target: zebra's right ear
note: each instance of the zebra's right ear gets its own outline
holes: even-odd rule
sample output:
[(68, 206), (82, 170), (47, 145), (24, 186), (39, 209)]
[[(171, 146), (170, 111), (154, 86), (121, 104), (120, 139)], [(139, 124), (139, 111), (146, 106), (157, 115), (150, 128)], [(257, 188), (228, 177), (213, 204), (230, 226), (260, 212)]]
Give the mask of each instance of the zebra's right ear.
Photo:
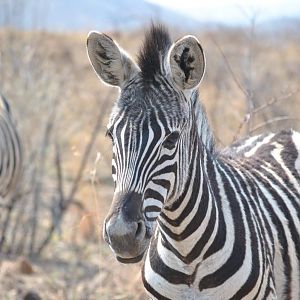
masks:
[(108, 36), (102, 33), (94, 32), (94, 31), (89, 33), (87, 40), (87, 48), (88, 56), (93, 67), (97, 75), (106, 83), (110, 85), (115, 86), (122, 87), (123, 83), (128, 80), (132, 78), (139, 70), (137, 66), (131, 58), (126, 54), (124, 50), (120, 47)]
[(196, 37), (188, 35), (179, 40), (174, 44), (172, 46), (168, 54), (168, 62), (169, 66), (170, 74), (176, 86), (182, 90), (187, 90), (196, 88), (200, 83), (205, 71), (205, 58), (203, 50), (199, 42)]

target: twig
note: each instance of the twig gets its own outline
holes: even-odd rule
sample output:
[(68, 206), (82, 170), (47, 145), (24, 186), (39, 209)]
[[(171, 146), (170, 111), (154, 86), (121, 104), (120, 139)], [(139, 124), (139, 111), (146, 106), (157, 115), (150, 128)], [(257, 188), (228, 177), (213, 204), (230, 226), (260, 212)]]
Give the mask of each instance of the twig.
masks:
[(246, 72), (245, 80), (245, 84), (247, 92), (246, 100), (247, 108), (247, 114), (249, 117), (247, 122), (245, 123), (247, 127), (246, 131), (249, 136), (252, 127), (252, 123), (254, 106), (254, 98), (253, 77), (253, 72), (254, 50), (255, 29), (256, 23), (256, 17), (254, 14), (250, 19), (250, 32), (248, 50), (247, 60), (248, 64), (248, 69)]
[(237, 130), (233, 137), (232, 142), (231, 140), (231, 144), (235, 142), (238, 138), (239, 135), (241, 131), (245, 125), (246, 124), (248, 123), (251, 117), (250, 114), (245, 114), (244, 117), (243, 121), (239, 123), (241, 124), (239, 125)]
[(55, 144), (56, 155), (55, 156), (55, 162), (57, 174), (57, 187), (60, 199), (61, 199), (61, 202), (64, 202), (65, 198), (63, 188), (63, 178), (61, 162), (61, 157), (60, 148), (57, 142)]
[[(94, 127), (91, 134), (90, 139), (85, 149), (81, 162), (70, 191), (68, 195), (65, 199), (61, 205), (61, 208), (59, 218), (61, 219), (68, 207), (73, 201), (75, 195), (77, 191), (86, 165), (93, 146), (96, 140), (99, 131), (102, 125), (102, 121), (105, 115), (107, 109), (107, 105), (109, 98), (110, 92), (109, 92), (103, 103), (101, 107)], [(40, 244), (35, 254), (40, 254), (50, 241), (55, 230), (58, 222), (52, 222), (52, 223), (45, 238)]]
[(45, 170), (45, 166), (47, 150), (48, 148), (52, 130), (54, 126), (54, 122), (56, 109), (54, 108), (50, 114), (46, 125), (42, 143), (41, 147), (40, 160), (41, 165), (40, 166), (39, 171), (37, 175), (39, 179), (37, 180), (35, 188), (33, 198), (33, 214), (31, 228), (31, 236), (29, 248), (29, 253), (34, 253), (36, 234), (37, 220), (39, 212), (40, 195), (42, 191), (43, 187), (43, 183)]
[(240, 82), (232, 69), (230, 64), (225, 54), (222, 49), (212, 35), (210, 35), (211, 38), (213, 42), (219, 51), (222, 56), (229, 71), (233, 79), (239, 88), (247, 98), (248, 94), (248, 93), (246, 89), (242, 86), (241, 82)]
[(276, 103), (281, 101), (284, 100), (288, 99), (299, 91), (298, 89), (295, 90), (290, 92), (284, 95), (277, 97), (272, 97), (268, 102), (253, 110), (252, 114), (254, 115), (259, 113), (265, 109), (268, 108)]
[(300, 122), (300, 119), (298, 118), (294, 118), (288, 116), (284, 116), (280, 117), (274, 118), (270, 120), (259, 124), (249, 132), (252, 133), (268, 125), (276, 122), (285, 121), (296, 121)]
[[(258, 114), (264, 110), (281, 101), (288, 99), (290, 99), (292, 95), (296, 94), (296, 93), (300, 90), (296, 89), (284, 95), (276, 97), (273, 97), (270, 99), (264, 104), (257, 108), (252, 111), (252, 117)], [(241, 131), (245, 125), (246, 124), (248, 123), (250, 118), (251, 118), (249, 114), (246, 114), (244, 117), (243, 121), (240, 124), (232, 140), (232, 143), (236, 141)], [(254, 130), (250, 130), (249, 134), (250, 133), (256, 130), (255, 128)], [(257, 126), (262, 126), (263, 123)]]

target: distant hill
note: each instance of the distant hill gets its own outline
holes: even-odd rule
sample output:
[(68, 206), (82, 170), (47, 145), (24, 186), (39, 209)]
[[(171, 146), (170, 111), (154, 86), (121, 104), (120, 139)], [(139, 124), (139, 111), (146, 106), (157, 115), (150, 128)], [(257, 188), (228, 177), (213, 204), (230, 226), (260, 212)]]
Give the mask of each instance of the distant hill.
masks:
[[(0, 26), (8, 26), (29, 29), (45, 29), (51, 31), (82, 31), (97, 30), (101, 31), (133, 29), (157, 20), (191, 33), (196, 32), (200, 29), (225, 27), (248, 26), (251, 22), (244, 17), (241, 23), (239, 18), (228, 20), (224, 14), (210, 14), (210, 17), (202, 11), (192, 10), (194, 18), (190, 16), (187, 12), (179, 12), (156, 4), (150, 3), (145, 0), (60, 0), (38, 1), (34, 0), (22, 1), (0, 0)], [(300, 17), (286, 16), (279, 13), (262, 19), (258, 17), (259, 25), (259, 29), (268, 32), (274, 32), (280, 30), (290, 31), (299, 36), (299, 29)], [(204, 21), (201, 21), (201, 13)]]
[(113, 1), (89, 0), (53, 0), (46, 5), (48, 6), (44, 21), (45, 24), (40, 24), (47, 29), (58, 31), (96, 29), (100, 30), (121, 29), (128, 29), (137, 27), (154, 20), (159, 20), (170, 25), (176, 25), (185, 28), (195, 28), (201, 25), (201, 23), (192, 19), (187, 16), (142, 0), (117, 0)]

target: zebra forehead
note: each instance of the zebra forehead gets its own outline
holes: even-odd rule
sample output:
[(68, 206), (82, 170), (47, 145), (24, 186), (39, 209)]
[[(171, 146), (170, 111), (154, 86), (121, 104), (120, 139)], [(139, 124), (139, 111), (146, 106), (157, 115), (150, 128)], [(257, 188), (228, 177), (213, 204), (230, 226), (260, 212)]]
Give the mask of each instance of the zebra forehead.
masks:
[(153, 109), (142, 109), (133, 111), (129, 109), (128, 111), (124, 111), (120, 110), (111, 120), (107, 128), (114, 128), (119, 135), (123, 129), (125, 135), (129, 133), (132, 134), (136, 133), (138, 134), (142, 133), (146, 133), (150, 131), (161, 134), (162, 130), (167, 134), (173, 129), (177, 129), (182, 122), (183, 124), (182, 118), (170, 117), (170, 115), (162, 114), (158, 111)]
[(115, 119), (120, 117), (125, 118), (131, 118), (139, 120), (142, 118), (162, 118), (167, 119), (171, 122), (174, 122), (182, 120), (187, 117), (188, 109), (183, 95), (176, 91), (170, 86), (166, 86), (163, 81), (158, 84), (149, 84), (145, 85), (139, 74), (135, 79), (131, 81), (129, 85), (124, 87), (121, 91), (120, 95), (112, 111), (111, 117)]

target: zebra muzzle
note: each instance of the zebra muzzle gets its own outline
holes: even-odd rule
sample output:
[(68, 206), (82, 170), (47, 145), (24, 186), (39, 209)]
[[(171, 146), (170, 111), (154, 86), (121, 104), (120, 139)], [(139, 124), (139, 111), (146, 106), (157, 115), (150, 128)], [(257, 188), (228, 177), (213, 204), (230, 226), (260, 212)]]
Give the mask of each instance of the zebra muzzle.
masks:
[(103, 234), (105, 240), (116, 255), (118, 260), (123, 263), (134, 263), (140, 261), (142, 258), (149, 241), (149, 237), (147, 233), (145, 221), (141, 212), (142, 195), (134, 192), (131, 192), (126, 194), (116, 194), (113, 201), (110, 211), (104, 223), (104, 230)]
[(132, 263), (140, 261), (142, 259), (147, 243), (145, 242), (146, 238), (146, 227), (143, 220), (138, 221), (134, 222), (127, 222), (120, 218), (112, 218), (107, 222), (105, 222), (104, 229), (104, 238), (116, 255), (119, 262), (126, 263)]

